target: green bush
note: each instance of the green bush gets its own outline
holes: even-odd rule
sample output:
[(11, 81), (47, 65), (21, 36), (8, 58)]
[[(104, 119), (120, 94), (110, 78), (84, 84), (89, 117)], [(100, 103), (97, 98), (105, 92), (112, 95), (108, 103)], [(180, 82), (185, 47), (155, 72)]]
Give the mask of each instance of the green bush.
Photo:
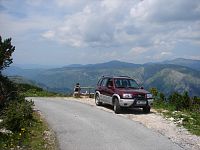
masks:
[(10, 149), (6, 146), (13, 147), (13, 141), (20, 141), (17, 145), (21, 146), (23, 141), (24, 141), (25, 135), (26, 132), (31, 125), (34, 120), (33, 117), (33, 109), (32, 111), (33, 102), (25, 100), (25, 98), (21, 96), (20, 92), (20, 88), (18, 89), (15, 84), (8, 79), (8, 78), (3, 76), (2, 73), (3, 69), (7, 68), (12, 62), (12, 53), (14, 52), (15, 48), (11, 43), (11, 38), (3, 40), (2, 39), (0, 35), (0, 119), (3, 119), (3, 122), (0, 123), (0, 129), (4, 128), (13, 132), (13, 134), (5, 134), (0, 132), (0, 149)]
[[(155, 100), (153, 106), (155, 108), (165, 116), (165, 117), (170, 118), (172, 117), (177, 124), (178, 122), (178, 125), (181, 125), (187, 129), (192, 133), (199, 136), (200, 134), (200, 114), (199, 116), (200, 110), (200, 98), (198, 97), (189, 98), (187, 91), (182, 94), (180, 94), (176, 92), (174, 92), (169, 96), (168, 100), (164, 101), (163, 102), (163, 97), (166, 97), (161, 94), (158, 94), (155, 98)], [(168, 111), (163, 111), (163, 109), (166, 110)]]
[(190, 98), (188, 94), (188, 92), (184, 92), (182, 95), (176, 92), (173, 93), (173, 94), (169, 96), (169, 103), (173, 105), (174, 105), (176, 110), (182, 110), (187, 109), (187, 110), (191, 108), (191, 102)]
[(191, 108), (193, 111), (200, 112), (200, 98), (199, 98), (195, 96), (195, 97), (192, 98), (192, 104), (191, 107), (193, 108)]
[(1, 75), (0, 76), (0, 112), (1, 112), (4, 106), (9, 103), (10, 100), (15, 98), (16, 96), (17, 98), (17, 91), (15, 86), (8, 78)]
[(31, 89), (35, 89), (37, 91), (43, 91), (43, 89), (39, 87), (32, 85), (24, 83), (19, 83), (17, 84), (16, 84), (18, 91), (23, 92), (25, 92)]
[(63, 94), (59, 94), (54, 92), (50, 92), (43, 89), (34, 85), (32, 85), (21, 83), (16, 83), (17, 89), (18, 89), (18, 93), (21, 93), (19, 94), (25, 97), (42, 97), (47, 96), (45, 97), (60, 96), (64, 96)]
[(11, 130), (13, 132), (19, 132), (22, 130), (20, 129), (26, 128), (31, 126), (31, 122), (33, 121), (33, 114), (32, 116), (33, 111), (32, 109), (33, 103), (32, 101), (28, 101), (23, 98), (18, 98), (20, 99), (10, 102), (9, 104), (4, 110), (3, 125), (6, 129)]

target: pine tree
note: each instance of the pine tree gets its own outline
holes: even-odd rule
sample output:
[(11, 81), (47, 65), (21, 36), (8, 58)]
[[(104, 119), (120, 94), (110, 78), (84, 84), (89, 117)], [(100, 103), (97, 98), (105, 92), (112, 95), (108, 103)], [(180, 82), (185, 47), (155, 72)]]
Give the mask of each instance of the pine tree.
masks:
[(1, 75), (1, 71), (7, 67), (9, 67), (9, 66), (12, 62), (12, 58), (11, 58), (13, 51), (14, 53), (15, 48), (11, 43), (11, 38), (10, 38), (3, 40), (2, 39), (1, 35), (0, 38), (0, 73)]

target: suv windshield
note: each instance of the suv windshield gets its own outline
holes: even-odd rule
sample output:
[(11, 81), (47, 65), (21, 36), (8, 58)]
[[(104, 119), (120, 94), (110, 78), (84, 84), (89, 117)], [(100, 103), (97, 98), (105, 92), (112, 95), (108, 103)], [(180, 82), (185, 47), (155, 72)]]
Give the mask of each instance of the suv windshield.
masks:
[(129, 88), (138, 89), (139, 87), (139, 86), (136, 82), (135, 80), (131, 79), (115, 79), (115, 87), (118, 88)]

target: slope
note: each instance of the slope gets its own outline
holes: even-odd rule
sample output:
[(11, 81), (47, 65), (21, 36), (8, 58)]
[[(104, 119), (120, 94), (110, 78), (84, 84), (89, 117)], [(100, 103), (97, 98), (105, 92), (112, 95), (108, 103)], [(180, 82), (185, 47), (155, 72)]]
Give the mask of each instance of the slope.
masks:
[(65, 93), (68, 92), (72, 92), (75, 84), (78, 82), (83, 86), (90, 86), (95, 87), (98, 80), (102, 75), (126, 75), (132, 77), (137, 80), (140, 85), (146, 88), (155, 87), (159, 90), (167, 94), (174, 91), (182, 92), (186, 90), (190, 92), (188, 93), (193, 96), (200, 96), (200, 72), (196, 70), (186, 67), (178, 65), (170, 64), (147, 64), (141, 65), (122, 62), (116, 61), (113, 61), (105, 63), (89, 65), (77, 66), (74, 67), (72, 66), (54, 69), (42, 70), (36, 72), (28, 70), (30, 72), (35, 72), (31, 76), (23, 70), (25, 77), (46, 86), (48, 90)]

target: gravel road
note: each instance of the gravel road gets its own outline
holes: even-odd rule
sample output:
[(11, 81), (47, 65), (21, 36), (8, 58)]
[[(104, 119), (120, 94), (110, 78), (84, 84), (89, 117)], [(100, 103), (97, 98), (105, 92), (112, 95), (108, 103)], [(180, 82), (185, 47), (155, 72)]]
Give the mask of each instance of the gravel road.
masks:
[(166, 137), (147, 128), (141, 124), (137, 122), (131, 120), (99, 109), (95, 106), (85, 104), (75, 101), (65, 100), (61, 98), (30, 98), (33, 99), (36, 107), (43, 114), (50, 125), (55, 132), (56, 133), (59, 144), (61, 150), (125, 150), (177, 150), (182, 149), (178, 146), (173, 143)]

